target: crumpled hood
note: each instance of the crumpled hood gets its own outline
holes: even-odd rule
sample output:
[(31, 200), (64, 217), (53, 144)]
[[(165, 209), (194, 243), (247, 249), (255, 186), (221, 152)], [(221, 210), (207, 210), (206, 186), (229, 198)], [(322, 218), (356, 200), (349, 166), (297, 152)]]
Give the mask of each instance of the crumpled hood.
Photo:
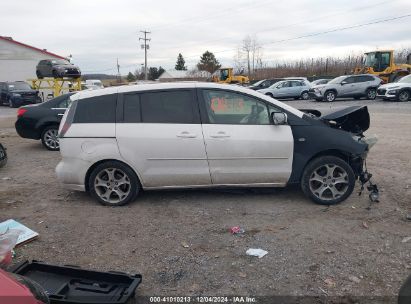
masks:
[(330, 127), (344, 130), (353, 133), (357, 135), (361, 134), (369, 129), (370, 123), (370, 117), (367, 106), (351, 106), (346, 108), (340, 109), (327, 114), (322, 114), (319, 119), (328, 123)]
[(315, 85), (311, 86), (311, 89), (316, 89), (321, 91), (322, 89), (326, 87), (326, 84), (318, 84), (320, 85)]

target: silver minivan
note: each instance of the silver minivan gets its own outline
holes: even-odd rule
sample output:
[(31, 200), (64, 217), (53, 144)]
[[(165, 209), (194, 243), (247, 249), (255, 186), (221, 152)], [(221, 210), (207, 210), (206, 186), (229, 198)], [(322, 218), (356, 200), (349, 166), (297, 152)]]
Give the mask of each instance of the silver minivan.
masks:
[(236, 86), (207, 83), (166, 83), (158, 84), (126, 86), (81, 92), (71, 96), (72, 102), (63, 118), (59, 129), (61, 160), (56, 169), (58, 178), (66, 188), (88, 192), (104, 205), (122, 205), (134, 200), (142, 190), (217, 187), (284, 187), (290, 184), (300, 184), (304, 193), (315, 202), (328, 205), (342, 202), (352, 193), (356, 179), (366, 182), (368, 176), (364, 168), (364, 161), (371, 145), (363, 133), (369, 126), (369, 114), (366, 107), (352, 107), (325, 115), (304, 113), (276, 100), (249, 89)]

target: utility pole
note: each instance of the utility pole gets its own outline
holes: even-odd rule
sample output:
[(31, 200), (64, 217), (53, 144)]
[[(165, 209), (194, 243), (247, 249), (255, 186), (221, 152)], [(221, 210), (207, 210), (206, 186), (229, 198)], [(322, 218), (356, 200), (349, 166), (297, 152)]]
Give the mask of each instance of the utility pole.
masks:
[(121, 80), (120, 67), (118, 60), (118, 57), (117, 59), (117, 82), (120, 83), (121, 83)]
[(147, 67), (147, 51), (149, 48), (149, 44), (148, 46), (147, 41), (148, 41), (152, 40), (147, 38), (147, 34), (148, 34), (152, 33), (145, 30), (143, 31), (139, 31), (144, 34), (144, 38), (139, 37), (139, 41), (142, 40), (144, 41), (144, 44), (141, 45), (141, 48), (144, 49), (145, 53), (145, 69), (144, 67), (145, 73), (145, 80), (149, 79), (148, 78)]

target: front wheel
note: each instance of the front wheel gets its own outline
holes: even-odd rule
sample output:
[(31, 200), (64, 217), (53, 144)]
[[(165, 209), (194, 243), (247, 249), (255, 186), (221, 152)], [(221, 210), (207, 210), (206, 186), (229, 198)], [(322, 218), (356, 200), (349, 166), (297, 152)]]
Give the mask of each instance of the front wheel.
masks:
[(376, 95), (377, 95), (376, 89), (370, 88), (372, 89), (368, 89), (366, 93), (367, 95), (367, 99), (371, 100), (375, 100), (376, 99)]
[(108, 161), (97, 166), (92, 172), (88, 182), (91, 195), (95, 198), (102, 204), (108, 206), (119, 206), (124, 205), (134, 200), (140, 191), (140, 185), (137, 177), (133, 170), (125, 164), (115, 161)]
[(398, 96), (398, 100), (401, 102), (405, 102), (409, 100), (410, 99), (410, 95), (409, 91), (404, 91), (400, 92)]
[(58, 130), (58, 126), (49, 126), (44, 129), (41, 135), (42, 144), (49, 150), (52, 151), (59, 151), (59, 147)]
[(334, 91), (328, 91), (325, 93), (325, 97), (326, 101), (331, 102), (335, 101), (336, 97), (336, 95)]
[(340, 203), (350, 196), (353, 191), (355, 184), (355, 175), (351, 167), (342, 159), (334, 156), (322, 156), (311, 161), (306, 167), (303, 173), (301, 184), (302, 190), (306, 196), (315, 202), (322, 205), (332, 205)]

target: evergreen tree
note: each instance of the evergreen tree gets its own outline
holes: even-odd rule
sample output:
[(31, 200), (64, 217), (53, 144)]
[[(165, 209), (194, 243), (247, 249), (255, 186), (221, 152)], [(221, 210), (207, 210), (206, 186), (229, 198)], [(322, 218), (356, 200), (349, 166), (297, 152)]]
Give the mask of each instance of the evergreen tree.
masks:
[(128, 82), (131, 82), (136, 81), (136, 78), (134, 74), (130, 72), (129, 72), (126, 78)]
[(179, 53), (175, 67), (176, 70), (187, 70), (186, 66), (185, 65), (185, 61), (181, 53)]
[(211, 73), (213, 73), (221, 67), (221, 65), (215, 57), (215, 56), (212, 52), (206, 51), (200, 58), (200, 60), (197, 66), (200, 71), (207, 71)]

